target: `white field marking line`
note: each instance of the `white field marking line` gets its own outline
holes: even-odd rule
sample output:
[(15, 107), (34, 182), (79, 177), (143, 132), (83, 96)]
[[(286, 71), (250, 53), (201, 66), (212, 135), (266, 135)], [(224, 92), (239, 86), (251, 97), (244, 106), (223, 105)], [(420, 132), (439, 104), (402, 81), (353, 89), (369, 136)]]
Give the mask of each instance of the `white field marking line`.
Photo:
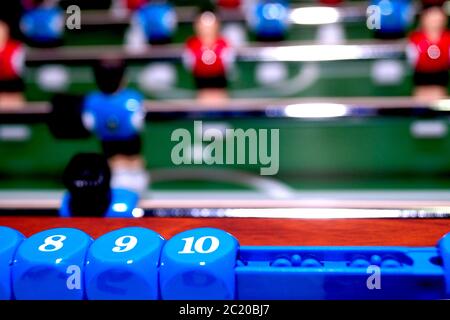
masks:
[[(352, 63), (347, 65), (337, 65), (333, 64), (331, 67), (326, 67), (322, 65), (321, 76), (322, 79), (328, 79), (357, 78), (364, 78), (371, 77), (371, 66), (366, 64), (360, 63), (361, 61), (356, 62), (352, 60)], [(411, 76), (413, 73), (412, 68), (407, 64), (409, 63), (404, 63), (404, 76)], [(390, 60), (397, 60), (395, 59), (387, 59)]]
[[(266, 86), (244, 89), (238, 89), (230, 90), (230, 95), (232, 98), (261, 97), (270, 96), (289, 96), (304, 91), (312, 86), (321, 79), (363, 78), (369, 77), (371, 71), (366, 61), (353, 61), (343, 66), (330, 65), (332, 66), (321, 65), (318, 63), (305, 63), (304, 68), (299, 68), (299, 72), (295, 76), (277, 84), (270, 86)], [(137, 79), (138, 75), (137, 68), (130, 68), (129, 72), (130, 78), (130, 83), (137, 85), (142, 90), (152, 95), (157, 99), (165, 100), (172, 99), (193, 99), (196, 95), (196, 90), (176, 87), (163, 91), (158, 90), (154, 91), (142, 89)], [(82, 69), (70, 70), (70, 84), (82, 84), (92, 82), (93, 78), (90, 70), (86, 68)], [(32, 73), (27, 76), (27, 82), (36, 83), (36, 74)], [(405, 76), (410, 76), (413, 70), (405, 63)]]
[(286, 79), (286, 80), (271, 86), (263, 86), (254, 88), (237, 90), (232, 90), (229, 94), (233, 97), (239, 98), (246, 97), (255, 97), (263, 95), (289, 96), (304, 91), (316, 83), (319, 79), (321, 74), (319, 63), (305, 63), (303, 67), (299, 69), (298, 73), (293, 77)]
[[(166, 90), (150, 90), (142, 88), (139, 82), (140, 72), (143, 68), (135, 67), (130, 67), (128, 73), (130, 78), (130, 82), (134, 84), (144, 92), (150, 94), (158, 99), (165, 100), (168, 98), (180, 99), (187, 98), (194, 99), (197, 93), (196, 89), (183, 88), (175, 87), (171, 87)], [(178, 73), (177, 71), (177, 81), (178, 79)], [(150, 63), (146, 66), (148, 66), (152, 63)]]
[(214, 169), (161, 169), (151, 171), (152, 182), (187, 180), (202, 180), (214, 182), (224, 182), (240, 184), (250, 187), (261, 192), (261, 193), (276, 199), (286, 199), (294, 197), (295, 191), (287, 185), (280, 181), (272, 178), (264, 177), (248, 173), (249, 172), (225, 169), (218, 169), (214, 168)]
[[(342, 64), (334, 64), (327, 66), (320, 66), (320, 78), (343, 78), (364, 77), (368, 77), (370, 73), (370, 66), (367, 61), (349, 61), (349, 63), (344, 63), (347, 61), (342, 61)], [(89, 83), (94, 81), (94, 79), (90, 68), (78, 67), (80, 68), (68, 68), (70, 73), (70, 83), (81, 84)], [(138, 67), (130, 67), (128, 71), (128, 75), (131, 83), (138, 84), (138, 78), (139, 74)], [(175, 88), (180, 92), (179, 96), (183, 96), (192, 95), (196, 90), (180, 88)], [(37, 72), (28, 72), (26, 76), (27, 82), (36, 83)], [(406, 62), (405, 64), (405, 75), (412, 75), (412, 70)], [(249, 89), (244, 89), (241, 91), (250, 90), (254, 90), (261, 91), (261, 88), (251, 88)], [(299, 74), (292, 78), (288, 79), (288, 81), (301, 76), (301, 70)], [(284, 82), (277, 85), (279, 87), (287, 84)], [(319, 63), (305, 63), (308, 64), (321, 64)], [(232, 92), (238, 91), (240, 90), (234, 90)], [(270, 89), (272, 87), (266, 87)]]
[[(270, 95), (283, 96), (289, 96), (303, 91), (312, 86), (320, 77), (320, 66), (316, 63), (305, 63), (303, 67), (299, 69), (298, 73), (293, 77), (289, 78), (284, 81), (272, 86), (266, 86), (244, 89), (238, 89), (230, 90), (231, 97), (253, 97)], [(197, 90), (174, 87), (164, 91), (157, 90), (155, 91), (145, 90), (139, 85), (137, 68), (131, 68), (128, 72), (130, 76), (130, 83), (137, 85), (142, 90), (152, 95), (158, 99), (167, 99), (194, 98)], [(70, 70), (69, 84), (82, 84), (92, 82), (93, 78), (90, 70), (86, 68), (82, 69)], [(33, 73), (26, 77), (28, 82), (37, 83), (37, 74)]]
[[(230, 96), (233, 98), (258, 97), (263, 97), (268, 95), (281, 96), (287, 96), (302, 92), (313, 85), (320, 77), (320, 69), (318, 63), (306, 63), (303, 68), (299, 68), (298, 73), (293, 77), (289, 78), (284, 81), (272, 86), (264, 86), (245, 89), (236, 89), (230, 90)], [(195, 89), (185, 89), (176, 87), (172, 87), (170, 90), (162, 91), (147, 91), (158, 99), (168, 99), (178, 98), (193, 97), (197, 94)]]

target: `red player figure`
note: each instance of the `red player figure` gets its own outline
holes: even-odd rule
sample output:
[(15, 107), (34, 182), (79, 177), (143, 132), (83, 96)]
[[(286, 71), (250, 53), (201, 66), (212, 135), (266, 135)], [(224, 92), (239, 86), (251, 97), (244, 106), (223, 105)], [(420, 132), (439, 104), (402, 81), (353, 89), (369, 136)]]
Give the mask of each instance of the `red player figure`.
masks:
[(419, 29), (415, 31), (410, 35), (409, 40), (408, 53), (414, 67), (414, 83), (415, 85), (414, 96), (426, 100), (433, 100), (445, 98), (447, 95), (447, 87), (449, 82), (450, 56), (450, 33), (447, 29), (447, 17), (445, 12), (441, 6), (431, 5), (433, 6), (426, 6), (421, 14)]
[(217, 0), (217, 6), (224, 9), (238, 9), (241, 5), (241, 0)]
[(319, 2), (321, 5), (330, 6), (338, 6), (342, 4), (343, 2), (343, 0), (319, 0)]
[(147, 0), (112, 0), (111, 6), (110, 9), (113, 15), (119, 16), (125, 16), (131, 13), (136, 11), (142, 7), (150, 1)]
[(10, 37), (10, 28), (7, 22), (0, 17), (0, 109), (16, 109), (24, 106), (24, 100), (23, 95), (24, 85), (21, 77), (21, 73), (24, 63), (24, 50), (21, 44)]
[(124, 5), (128, 10), (133, 11), (134, 11), (140, 8), (148, 2), (147, 0), (122, 0), (124, 3)]
[(194, 28), (196, 35), (190, 38), (187, 42), (184, 57), (185, 65), (193, 74), (198, 91), (198, 101), (206, 103), (220, 103), (225, 102), (228, 98), (227, 89), (228, 84), (227, 77), (227, 72), (232, 65), (234, 60), (232, 50), (225, 39), (220, 36), (220, 23), (214, 13), (210, 12), (204, 12), (196, 19)]
[(445, 4), (446, 0), (422, 0), (421, 2), (423, 7), (439, 6), (443, 6)]

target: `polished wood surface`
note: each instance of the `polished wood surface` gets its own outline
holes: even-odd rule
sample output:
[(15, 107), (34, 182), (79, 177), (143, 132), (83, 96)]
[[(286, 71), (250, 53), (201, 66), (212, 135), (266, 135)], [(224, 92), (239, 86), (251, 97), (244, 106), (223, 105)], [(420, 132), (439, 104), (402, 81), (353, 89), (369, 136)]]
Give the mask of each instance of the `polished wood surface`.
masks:
[(351, 245), (362, 246), (366, 245), (395, 246), (434, 246), (441, 237), (450, 231), (450, 220), (444, 219), (347, 219), (325, 220), (287, 219), (225, 218), (158, 218), (124, 219), (80, 218), (17, 217), (0, 217), (0, 225), (10, 227), (20, 231), (26, 236), (48, 229), (60, 227), (69, 227), (81, 229), (96, 238), (109, 231), (130, 226), (139, 226), (151, 229), (168, 238), (185, 230), (201, 227), (214, 227), (228, 231), (238, 239), (241, 245), (306, 245), (347, 246)]

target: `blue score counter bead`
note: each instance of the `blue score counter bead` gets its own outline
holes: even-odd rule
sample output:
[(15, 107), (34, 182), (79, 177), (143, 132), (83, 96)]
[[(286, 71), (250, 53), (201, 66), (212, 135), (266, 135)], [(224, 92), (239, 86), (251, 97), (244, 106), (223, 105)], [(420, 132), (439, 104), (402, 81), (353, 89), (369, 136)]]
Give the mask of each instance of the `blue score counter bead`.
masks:
[(172, 300), (188, 299), (199, 300), (226, 300), (235, 298), (235, 270), (238, 247), (238, 241), (230, 234), (221, 230), (210, 228), (201, 228), (187, 231), (177, 235), (169, 240), (164, 247), (161, 255), (160, 278), (160, 287), (162, 298)]
[(160, 235), (148, 229), (137, 227), (130, 227), (111, 232), (97, 239), (90, 248), (88, 255), (86, 269), (86, 290), (88, 299), (97, 300), (143, 300), (158, 299), (159, 295), (158, 284), (158, 271), (160, 255), (164, 240)]
[(449, 299), (450, 297), (450, 233), (448, 233), (439, 241), (438, 246), (442, 259), (445, 277), (446, 291), (446, 295)]
[(17, 248), (23, 240), (24, 236), (17, 231), (7, 227), (0, 226), (0, 300), (8, 300), (12, 299), (11, 280), (11, 267), (14, 257)]
[(93, 239), (81, 230), (68, 228), (58, 228), (40, 232), (25, 240), (18, 249), (13, 266), (13, 288), (16, 300), (80, 300), (84, 298), (83, 278), (86, 254)]

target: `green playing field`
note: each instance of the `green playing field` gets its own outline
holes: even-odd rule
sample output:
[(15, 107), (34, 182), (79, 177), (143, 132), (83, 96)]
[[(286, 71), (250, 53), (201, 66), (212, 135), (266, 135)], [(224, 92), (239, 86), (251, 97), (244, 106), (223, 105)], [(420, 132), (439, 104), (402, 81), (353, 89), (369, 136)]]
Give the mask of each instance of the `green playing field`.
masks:
[[(226, 129), (279, 129), (279, 171), (277, 175), (268, 177), (277, 179), (296, 188), (305, 189), (363, 189), (368, 188), (395, 189), (402, 188), (411, 189), (446, 188), (450, 186), (448, 175), (450, 168), (450, 138), (446, 132), (434, 137), (423, 137), (414, 133), (414, 126), (428, 121), (419, 118), (391, 117), (327, 119), (312, 121), (289, 118), (243, 117), (233, 118), (216, 118), (204, 117), (203, 128), (212, 127)], [(0, 141), (0, 176), (1, 180), (0, 187), (24, 189), (37, 188), (61, 188), (60, 177), (63, 169), (73, 154), (79, 152), (100, 151), (100, 147), (96, 139), (78, 140), (55, 140), (44, 124), (29, 125), (29, 136), (21, 141)], [(186, 128), (192, 135), (192, 147), (205, 147), (208, 143), (195, 141), (193, 137), (199, 138), (194, 131), (193, 119), (156, 119), (148, 121), (144, 136), (144, 154), (150, 170), (156, 172), (163, 169), (176, 170), (241, 170), (252, 173), (257, 176), (262, 165), (259, 161), (254, 165), (217, 165), (197, 164), (176, 166), (172, 161), (171, 153), (177, 142), (170, 139), (173, 131), (180, 128)], [(155, 188), (239, 188), (239, 183), (204, 182), (191, 177), (184, 182), (167, 182), (161, 181), (155, 184)], [(442, 118), (438, 120), (428, 120), (429, 124), (447, 127), (448, 119)], [(211, 177), (214, 177), (214, 171), (209, 171)], [(225, 143), (232, 138), (225, 138)]]
[[(206, 116), (202, 119), (206, 125), (224, 128), (280, 129), (279, 173), (272, 178), (296, 189), (445, 189), (450, 187), (450, 139), (447, 133), (448, 120), (446, 116), (436, 119), (438, 127), (445, 128), (442, 134), (430, 138), (417, 136), (412, 129), (425, 118), (400, 116), (332, 118), (317, 120), (305, 120), (293, 118), (251, 117), (225, 117), (211, 118)], [(410, 67), (403, 56), (394, 59), (376, 60), (353, 60), (318, 62), (272, 62), (238, 61), (236, 67), (230, 74), (230, 98), (366, 97), (410, 96), (412, 88)], [(0, 140), (0, 189), (61, 189), (60, 179), (63, 168), (75, 153), (85, 151), (100, 151), (99, 143), (94, 139), (67, 141), (56, 140), (50, 134), (45, 124), (32, 124), (25, 127), (26, 134), (22, 141)], [(144, 133), (144, 155), (150, 170), (157, 178), (160, 171), (193, 170), (207, 171), (212, 178), (218, 170), (243, 171), (258, 175), (259, 165), (197, 165), (177, 167), (170, 158), (175, 142), (170, 141), (174, 129), (186, 128), (193, 134), (193, 118), (155, 119), (150, 118)], [(130, 62), (127, 76), (131, 86), (145, 93), (147, 99), (161, 100), (170, 99), (192, 99), (196, 93), (191, 76), (179, 61)], [(68, 46), (81, 46), (122, 45), (126, 30), (125, 24), (109, 28), (89, 27), (81, 33), (68, 32), (65, 39)], [(236, 190), (249, 188), (239, 181), (219, 181), (190, 178), (183, 181), (155, 180), (152, 189), (214, 189)], [(66, 85), (59, 87), (64, 81), (49, 83), (58, 89), (83, 95), (95, 88), (92, 72), (88, 64), (63, 67), (68, 76)], [(46, 90), (45, 68), (35, 64), (28, 67), (26, 75), (27, 97), (29, 101), (48, 101), (54, 93)], [(341, 24), (346, 40), (372, 40), (371, 31), (366, 28), (363, 21)], [(287, 41), (314, 41), (323, 30), (316, 26), (293, 25)], [(183, 23), (173, 40), (180, 50), (183, 41), (192, 34), (192, 28)], [(247, 34), (249, 42), (254, 40), (252, 34)]]
[[(410, 66), (402, 59), (382, 61), (368, 60), (356, 60), (300, 63), (294, 62), (259, 63), (255, 62), (238, 62), (234, 71), (230, 75), (230, 98), (271, 98), (294, 97), (343, 97), (388, 96), (409, 96), (412, 90), (411, 73)], [(131, 87), (135, 87), (146, 94), (147, 98), (160, 100), (165, 99), (189, 99), (194, 97), (196, 93), (191, 75), (184, 69), (181, 63), (156, 62), (146, 64), (140, 63), (131, 64), (127, 74)], [(69, 76), (66, 91), (83, 94), (95, 89), (91, 68), (82, 66), (75, 66), (66, 68)], [(46, 92), (40, 79), (42, 71), (35, 67), (30, 67), (27, 77), (27, 96), (30, 101), (45, 101), (51, 97), (52, 93)], [(156, 68), (162, 68), (167, 74), (162, 78), (155, 77)]]

